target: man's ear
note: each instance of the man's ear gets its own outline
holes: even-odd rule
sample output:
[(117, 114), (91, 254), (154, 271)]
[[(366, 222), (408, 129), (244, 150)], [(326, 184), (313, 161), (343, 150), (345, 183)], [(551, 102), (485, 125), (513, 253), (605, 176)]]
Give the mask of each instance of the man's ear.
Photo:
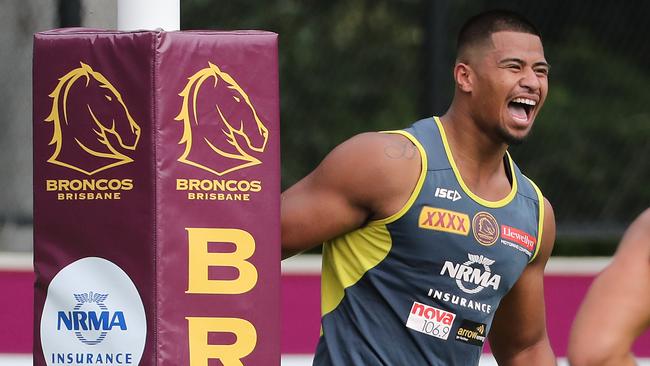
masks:
[(454, 68), (454, 78), (457, 85), (460, 90), (464, 92), (471, 92), (472, 90), (474, 78), (473, 71), (470, 66), (466, 64), (461, 62), (457, 62)]

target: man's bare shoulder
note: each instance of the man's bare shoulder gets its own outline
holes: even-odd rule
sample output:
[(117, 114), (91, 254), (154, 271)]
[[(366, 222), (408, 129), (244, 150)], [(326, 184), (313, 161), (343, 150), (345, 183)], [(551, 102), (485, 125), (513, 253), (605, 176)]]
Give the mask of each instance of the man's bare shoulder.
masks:
[(406, 137), (379, 133), (365, 133), (353, 137), (338, 146), (330, 152), (314, 171), (282, 193), (282, 224), (283, 256), (287, 257), (330, 239), (357, 229), (370, 220), (387, 217), (399, 211), (407, 200), (417, 182), (420, 171), (418, 151)]
[(411, 159), (418, 158), (419, 155), (416, 147), (406, 136), (396, 133), (366, 132), (354, 136), (342, 143), (332, 150), (331, 155), (345, 154), (350, 158), (350, 154), (356, 157), (372, 159), (374, 160), (386, 158), (391, 159)]
[(638, 260), (643, 259), (650, 264), (650, 209), (647, 209), (637, 217), (628, 228), (618, 249), (615, 257), (631, 260)]
[(351, 168), (355, 170), (360, 169), (366, 173), (372, 174), (374, 170), (378, 170), (384, 173), (392, 169), (399, 169), (405, 165), (420, 165), (420, 155), (416, 146), (406, 137), (400, 134), (372, 132), (368, 132), (357, 135), (342, 143), (335, 148), (331, 152), (324, 161), (324, 163), (335, 163), (343, 168)]
[(345, 185), (345, 189), (372, 213), (372, 218), (383, 218), (397, 212), (406, 201), (416, 184), (421, 170), (421, 158), (418, 148), (406, 137), (400, 134), (371, 132), (356, 135), (338, 146), (330, 153), (319, 168), (329, 172), (328, 176), (335, 177), (339, 181), (335, 184)]
[(650, 234), (650, 208), (648, 208), (638, 216), (638, 218), (634, 221), (633, 226), (635, 226), (635, 230), (637, 230), (645, 232), (646, 234)]

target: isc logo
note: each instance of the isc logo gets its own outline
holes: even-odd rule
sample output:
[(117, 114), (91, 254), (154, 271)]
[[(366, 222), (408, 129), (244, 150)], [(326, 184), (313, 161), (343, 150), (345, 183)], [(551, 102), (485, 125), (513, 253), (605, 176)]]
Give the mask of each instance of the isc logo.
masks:
[(435, 197), (443, 198), (451, 200), (455, 202), (456, 201), (461, 199), (462, 198), (458, 191), (437, 187), (435, 193), (434, 192)]

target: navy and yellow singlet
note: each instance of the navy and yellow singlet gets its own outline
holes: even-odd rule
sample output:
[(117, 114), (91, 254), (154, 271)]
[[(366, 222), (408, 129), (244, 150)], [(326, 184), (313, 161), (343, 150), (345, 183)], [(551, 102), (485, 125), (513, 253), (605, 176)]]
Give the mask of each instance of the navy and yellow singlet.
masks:
[(473, 194), (463, 182), (449, 149), (443, 128), (438, 118), (429, 118), (416, 123), (406, 130), (387, 132), (401, 134), (411, 140), (421, 153), (422, 169), (416, 188), (403, 208), (391, 217), (371, 222), (359, 229), (325, 243), (323, 251), (321, 335), (314, 360), (314, 366), (421, 366), (476, 365), (499, 302), (515, 283), (529, 262), (534, 259), (539, 249), (544, 213), (543, 198), (538, 188), (522, 174), (508, 155), (504, 159), (512, 184), (512, 191), (501, 201), (486, 201)]

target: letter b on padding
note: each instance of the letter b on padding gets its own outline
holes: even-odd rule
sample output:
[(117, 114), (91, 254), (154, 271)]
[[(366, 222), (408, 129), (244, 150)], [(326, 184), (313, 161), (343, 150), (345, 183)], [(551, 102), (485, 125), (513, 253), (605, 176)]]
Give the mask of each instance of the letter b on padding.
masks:
[[(247, 260), (255, 253), (255, 241), (252, 235), (245, 230), (226, 228), (187, 228), (189, 247), (188, 289), (185, 293), (204, 294), (242, 294), (254, 288), (257, 282), (258, 274), (256, 267)], [(235, 268), (239, 274), (237, 278), (224, 280), (209, 279), (208, 273), (209, 267), (228, 267)], [(235, 247), (234, 252), (218, 253), (209, 252), (208, 243), (232, 243)]]

